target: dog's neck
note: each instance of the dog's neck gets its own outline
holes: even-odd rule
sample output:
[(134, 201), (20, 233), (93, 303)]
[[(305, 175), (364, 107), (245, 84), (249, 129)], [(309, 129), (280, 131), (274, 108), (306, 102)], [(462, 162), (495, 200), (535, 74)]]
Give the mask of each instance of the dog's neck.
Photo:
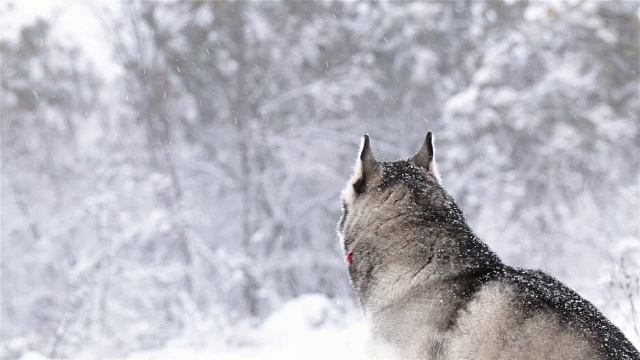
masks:
[[(438, 291), (453, 285), (460, 279), (495, 270), (501, 268), (502, 264), (498, 257), (492, 253), (487, 246), (478, 239), (465, 224), (462, 224), (452, 231), (450, 226), (446, 231), (437, 224), (426, 224), (420, 227), (419, 233), (426, 235), (416, 237), (410, 237), (390, 231), (391, 236), (380, 238), (379, 233), (371, 232), (360, 238), (359, 243), (347, 257), (352, 284), (365, 314), (373, 314), (416, 293), (428, 298), (432, 295), (440, 301), (452, 301), (443, 297), (454, 297), (459, 295), (454, 292)], [(485, 254), (476, 257), (472, 254)]]

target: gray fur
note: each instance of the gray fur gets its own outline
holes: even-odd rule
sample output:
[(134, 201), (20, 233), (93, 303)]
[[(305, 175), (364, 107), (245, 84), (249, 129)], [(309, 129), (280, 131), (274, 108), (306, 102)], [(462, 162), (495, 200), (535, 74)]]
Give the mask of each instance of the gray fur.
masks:
[[(352, 261), (348, 270), (355, 293), (370, 324), (374, 343), (389, 349), (400, 359), (563, 359), (640, 359), (640, 355), (623, 334), (590, 303), (561, 283), (543, 272), (518, 269), (505, 265), (469, 228), (462, 212), (440, 184), (431, 133), (417, 155), (407, 161), (377, 162), (366, 137), (354, 173), (343, 193), (343, 214), (338, 230), (346, 253), (352, 252)], [(372, 358), (383, 356), (373, 350)]]

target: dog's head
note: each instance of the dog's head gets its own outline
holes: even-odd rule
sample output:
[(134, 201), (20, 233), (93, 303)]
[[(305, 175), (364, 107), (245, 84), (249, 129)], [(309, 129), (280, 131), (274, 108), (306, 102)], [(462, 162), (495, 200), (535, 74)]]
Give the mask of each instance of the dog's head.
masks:
[(422, 214), (435, 211), (447, 211), (448, 197), (440, 185), (441, 180), (437, 168), (433, 138), (430, 131), (417, 154), (410, 159), (391, 162), (380, 162), (375, 159), (368, 135), (364, 136), (353, 173), (342, 193), (343, 212), (338, 227), (338, 232), (346, 254), (350, 254), (362, 238), (372, 239), (383, 237), (381, 231), (394, 231), (393, 220), (406, 215), (411, 215), (414, 221), (418, 221)]

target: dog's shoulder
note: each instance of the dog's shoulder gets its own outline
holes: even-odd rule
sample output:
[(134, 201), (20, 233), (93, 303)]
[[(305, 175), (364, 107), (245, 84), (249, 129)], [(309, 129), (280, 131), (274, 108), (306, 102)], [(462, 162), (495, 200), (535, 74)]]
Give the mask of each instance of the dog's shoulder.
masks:
[(612, 323), (590, 302), (578, 294), (560, 281), (541, 270), (531, 270), (509, 267), (505, 267), (501, 281), (512, 285), (515, 290), (514, 298), (516, 306), (520, 308), (526, 316), (532, 316), (537, 313), (543, 312), (551, 315), (564, 326), (577, 330), (608, 359), (640, 359), (640, 355), (617, 327)]

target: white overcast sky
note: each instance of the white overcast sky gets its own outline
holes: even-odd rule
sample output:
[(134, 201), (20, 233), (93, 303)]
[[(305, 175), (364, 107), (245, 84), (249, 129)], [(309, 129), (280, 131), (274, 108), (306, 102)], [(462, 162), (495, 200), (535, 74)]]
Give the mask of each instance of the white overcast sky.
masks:
[(26, 0), (12, 0), (13, 8), (7, 12), (6, 4), (2, 6), (2, 21), (0, 27), (3, 39), (16, 39), (21, 26), (33, 22), (36, 18), (41, 17), (56, 23), (52, 36), (64, 43), (71, 43), (79, 45), (85, 52), (87, 57), (91, 59), (102, 72), (108, 74), (115, 70), (111, 54), (111, 45), (103, 39), (103, 31), (93, 9), (106, 7), (110, 11), (119, 12), (118, 1), (95, 0), (87, 1)]

